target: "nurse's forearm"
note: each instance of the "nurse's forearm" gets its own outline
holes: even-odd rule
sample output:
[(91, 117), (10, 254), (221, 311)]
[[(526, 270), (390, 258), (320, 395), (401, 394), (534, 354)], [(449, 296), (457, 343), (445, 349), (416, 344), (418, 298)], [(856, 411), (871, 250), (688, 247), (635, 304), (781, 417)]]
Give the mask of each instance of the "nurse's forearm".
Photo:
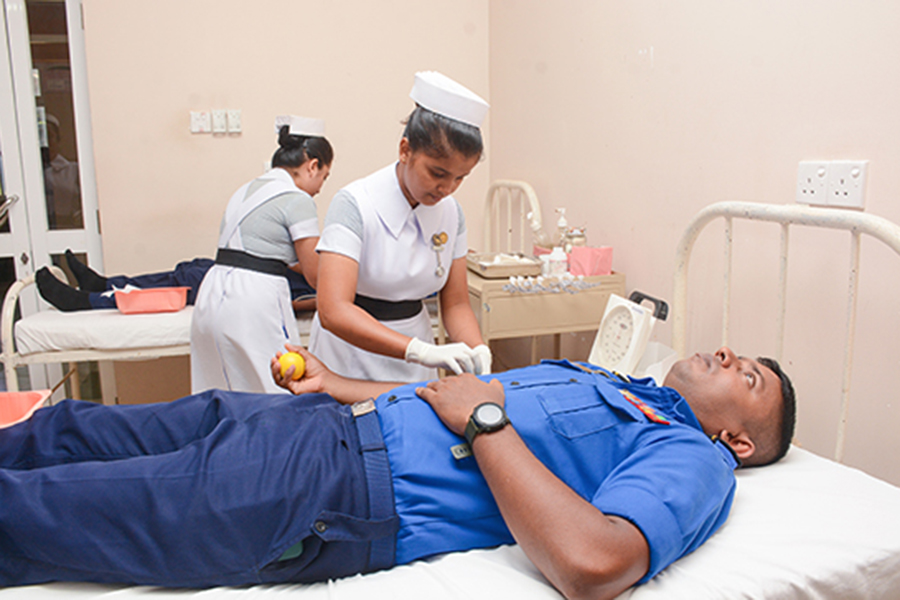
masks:
[(323, 327), (342, 339), (358, 347), (368, 351), (392, 357), (404, 359), (406, 348), (411, 338), (395, 331), (381, 324), (368, 313), (354, 304), (346, 302), (339, 302), (328, 305), (320, 297), (318, 307), (320, 320)]
[(447, 281), (439, 296), (441, 308), (441, 318), (451, 340), (455, 342), (462, 342), (473, 348), (483, 343), (481, 332), (469, 301), (466, 259), (462, 257), (453, 261)]
[(480, 329), (468, 302), (464, 305), (457, 305), (446, 308), (442, 307), (441, 316), (449, 337), (452, 341), (465, 343), (472, 348), (484, 343), (482, 338)]

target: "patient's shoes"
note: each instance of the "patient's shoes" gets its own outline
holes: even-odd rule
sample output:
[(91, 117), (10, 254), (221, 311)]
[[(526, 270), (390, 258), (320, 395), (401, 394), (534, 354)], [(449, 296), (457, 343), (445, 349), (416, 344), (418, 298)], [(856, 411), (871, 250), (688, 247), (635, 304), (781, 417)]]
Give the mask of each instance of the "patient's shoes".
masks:
[(86, 292), (102, 292), (107, 290), (107, 279), (90, 268), (79, 260), (71, 250), (67, 249), (65, 252), (65, 258), (69, 268), (77, 280), (79, 289)]
[(53, 275), (47, 267), (43, 267), (35, 273), (35, 280), (39, 293), (45, 300), (58, 309), (65, 312), (69, 312), (81, 310), (88, 310), (92, 309), (89, 299), (89, 293), (73, 288), (62, 282)]

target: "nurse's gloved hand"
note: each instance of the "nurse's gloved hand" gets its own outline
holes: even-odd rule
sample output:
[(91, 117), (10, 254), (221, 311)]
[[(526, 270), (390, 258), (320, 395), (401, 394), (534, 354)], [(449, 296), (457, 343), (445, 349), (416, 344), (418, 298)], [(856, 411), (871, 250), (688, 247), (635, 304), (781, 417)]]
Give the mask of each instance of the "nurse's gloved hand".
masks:
[(467, 345), (463, 343), (457, 343), (442, 345), (436, 345), (425, 342), (413, 337), (405, 350), (405, 361), (414, 362), (431, 368), (444, 368), (458, 375), (464, 372), (474, 372), (474, 351)]
[(474, 375), (482, 375), (491, 374), (492, 354), (488, 346), (484, 344), (482, 344), (473, 348), (474, 358)]

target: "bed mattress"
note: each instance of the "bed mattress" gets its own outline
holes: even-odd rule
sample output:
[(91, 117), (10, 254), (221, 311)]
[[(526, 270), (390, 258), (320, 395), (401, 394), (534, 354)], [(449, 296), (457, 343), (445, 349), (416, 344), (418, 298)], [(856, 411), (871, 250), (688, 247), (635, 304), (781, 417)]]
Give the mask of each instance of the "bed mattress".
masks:
[[(19, 354), (25, 356), (38, 353), (83, 349), (100, 350), (124, 350), (189, 345), (193, 305), (176, 312), (124, 314), (115, 309), (96, 310), (67, 313), (54, 310), (41, 311), (15, 323), (16, 348)], [(302, 340), (306, 340), (311, 325), (313, 312), (301, 314), (297, 320)]]
[[(855, 598), (896, 599), (900, 583), (900, 488), (796, 447), (778, 465), (738, 472), (738, 490), (732, 513), (724, 527), (696, 552), (676, 562), (654, 579), (621, 595), (620, 600), (719, 600), (723, 598), (770, 600), (804, 599), (831, 600)], [(48, 598), (101, 598), (105, 600), (160, 599), (234, 599), (249, 600), (288, 597), (303, 600), (493, 600), (500, 597), (521, 600), (558, 600), (562, 597), (551, 587), (517, 546), (502, 547), (446, 555), (381, 572), (313, 585), (275, 585), (197, 590), (171, 590), (158, 588), (59, 583), (0, 590), (0, 600)]]
[(15, 326), (15, 336), (17, 350), (22, 356), (41, 352), (60, 351), (75, 349), (120, 350), (147, 347), (176, 346), (190, 343), (190, 325), (193, 306), (176, 312), (135, 314), (126, 315), (115, 309), (81, 311), (76, 314), (50, 310), (39, 312), (17, 322)]

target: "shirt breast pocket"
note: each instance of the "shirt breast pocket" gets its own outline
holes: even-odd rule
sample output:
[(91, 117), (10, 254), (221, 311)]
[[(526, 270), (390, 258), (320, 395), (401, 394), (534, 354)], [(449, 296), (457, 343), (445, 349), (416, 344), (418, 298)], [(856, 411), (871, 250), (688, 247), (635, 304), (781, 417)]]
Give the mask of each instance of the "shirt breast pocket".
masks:
[(619, 424), (619, 417), (604, 401), (595, 388), (588, 386), (566, 386), (561, 388), (545, 390), (536, 397), (546, 413), (552, 429), (568, 439), (574, 439), (602, 431)]

